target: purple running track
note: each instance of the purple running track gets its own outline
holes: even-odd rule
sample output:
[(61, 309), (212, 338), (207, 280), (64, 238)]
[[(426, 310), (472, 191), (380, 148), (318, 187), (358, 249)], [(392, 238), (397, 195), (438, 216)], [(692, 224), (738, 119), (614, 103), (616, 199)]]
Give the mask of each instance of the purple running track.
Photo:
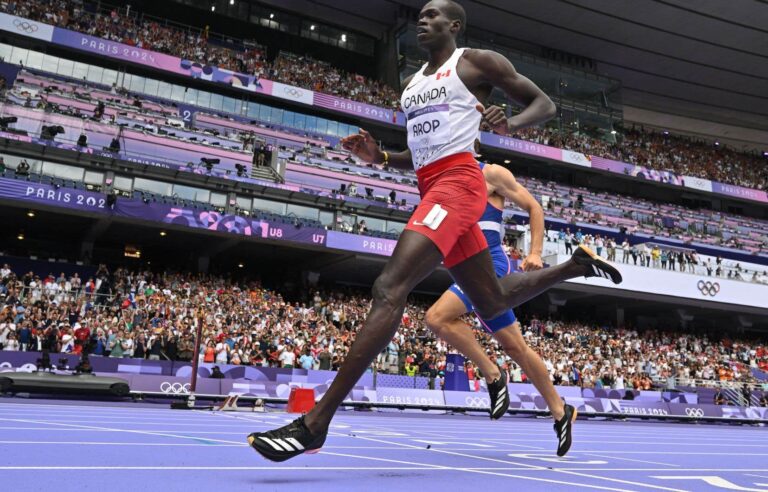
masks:
[(494, 423), (484, 417), (414, 413), (341, 412), (335, 419), (326, 445), (318, 455), (305, 455), (280, 464), (263, 460), (244, 443), (247, 433), (281, 426), (296, 416), (280, 413), (244, 413), (172, 410), (160, 405), (32, 401), (0, 398), (0, 482), (4, 491), (152, 491), (243, 490), (274, 491), (303, 489), (315, 492), (400, 490), (433, 491), (531, 490), (686, 491), (714, 490), (768, 491), (768, 434), (766, 428), (723, 424), (713, 425), (578, 420), (574, 428), (574, 445), (566, 459), (554, 455), (555, 439), (550, 419), (508, 417)]

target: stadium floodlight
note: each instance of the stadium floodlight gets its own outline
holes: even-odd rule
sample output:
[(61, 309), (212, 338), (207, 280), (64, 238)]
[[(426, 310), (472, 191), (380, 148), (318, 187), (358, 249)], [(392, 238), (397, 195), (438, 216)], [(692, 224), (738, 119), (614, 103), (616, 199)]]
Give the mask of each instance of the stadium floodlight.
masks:
[(347, 40), (347, 36), (346, 34), (342, 34), (341, 37), (341, 42), (346, 42)]
[(313, 23), (311, 26), (310, 24), (310, 30), (313, 31), (317, 28), (316, 27)]
[(215, 5), (212, 5), (211, 7), (211, 11), (214, 12), (215, 12), (215, 7), (216, 9)]

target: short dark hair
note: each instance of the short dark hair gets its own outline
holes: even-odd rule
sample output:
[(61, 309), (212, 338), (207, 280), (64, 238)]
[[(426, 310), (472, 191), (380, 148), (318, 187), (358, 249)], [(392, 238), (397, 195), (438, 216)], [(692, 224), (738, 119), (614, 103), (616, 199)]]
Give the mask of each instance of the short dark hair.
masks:
[(460, 30), (458, 34), (463, 34), (466, 29), (466, 19), (467, 19), (465, 10), (462, 5), (457, 2), (453, 0), (442, 0), (445, 5), (444, 13), (452, 20), (456, 20), (460, 21), (461, 26)]

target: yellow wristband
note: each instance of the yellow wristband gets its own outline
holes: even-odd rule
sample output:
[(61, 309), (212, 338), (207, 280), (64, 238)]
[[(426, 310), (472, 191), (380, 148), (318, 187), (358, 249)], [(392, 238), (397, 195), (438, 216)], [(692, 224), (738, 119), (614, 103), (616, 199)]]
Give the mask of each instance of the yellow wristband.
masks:
[(388, 164), (389, 158), (389, 154), (387, 151), (383, 151), (383, 159), (382, 163), (384, 164)]

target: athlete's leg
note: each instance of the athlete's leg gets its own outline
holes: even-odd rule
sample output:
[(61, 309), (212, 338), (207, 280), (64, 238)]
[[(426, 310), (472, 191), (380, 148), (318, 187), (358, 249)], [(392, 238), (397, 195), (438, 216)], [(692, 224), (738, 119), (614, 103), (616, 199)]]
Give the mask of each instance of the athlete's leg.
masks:
[(373, 360), (392, 338), (401, 321), (407, 298), (412, 289), (438, 267), (444, 256), (430, 239), (416, 232), (404, 230), (391, 257), (374, 284), (372, 291), (372, 306), (344, 362), (325, 395), (305, 417), (305, 424), (313, 433), (322, 432), (327, 428), (335, 412)]
[[(486, 249), (450, 267), (450, 272), (456, 282), (469, 297), (479, 316), (484, 319), (491, 319), (495, 318), (508, 309), (513, 308), (535, 297), (557, 284), (569, 279), (584, 276), (587, 271), (586, 267), (578, 264), (571, 259), (559, 265), (536, 271), (512, 275), (497, 280), (489, 251)], [(449, 265), (447, 257), (445, 265)]]
[(521, 334), (519, 321), (494, 333), (494, 337), (498, 340), (504, 350), (514, 361), (518, 363), (535, 387), (546, 401), (555, 421), (561, 419), (564, 413), (564, 404), (554, 387), (547, 370), (540, 356), (528, 346)]
[(468, 312), (467, 307), (457, 294), (448, 289), (429, 309), (426, 314), (425, 321), (428, 328), (439, 338), (443, 339), (477, 365), (488, 383), (493, 382), (501, 376), (499, 368), (485, 353), (470, 328), (460, 317)]

